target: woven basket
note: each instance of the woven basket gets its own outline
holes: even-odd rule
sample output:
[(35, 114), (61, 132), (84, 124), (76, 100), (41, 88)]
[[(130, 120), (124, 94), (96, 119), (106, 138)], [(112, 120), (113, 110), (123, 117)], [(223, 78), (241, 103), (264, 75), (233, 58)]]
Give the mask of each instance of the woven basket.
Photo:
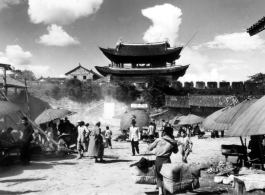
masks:
[(182, 182), (175, 182), (171, 180), (164, 177), (163, 180), (164, 188), (168, 191), (173, 194), (176, 193), (187, 190), (192, 190), (200, 187), (199, 183), (199, 179), (194, 179), (182, 180)]

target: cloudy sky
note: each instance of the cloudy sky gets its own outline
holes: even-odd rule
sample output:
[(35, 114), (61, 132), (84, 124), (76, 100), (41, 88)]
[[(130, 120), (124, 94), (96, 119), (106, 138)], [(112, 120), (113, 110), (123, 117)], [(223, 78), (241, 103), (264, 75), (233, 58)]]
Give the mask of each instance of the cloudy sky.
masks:
[(76, 67), (79, 63), (89, 69), (94, 69), (94, 66), (107, 66), (109, 62), (97, 47), (114, 47), (117, 41), (121, 36), (123, 42), (134, 43), (164, 41), (167, 37), (172, 46), (185, 45), (198, 30), (198, 33), (190, 44), (185, 48), (176, 64), (182, 65), (191, 64), (186, 74), (180, 81), (244, 81), (251, 75), (261, 72), (265, 73), (265, 31), (251, 37), (246, 33), (246, 29), (265, 16), (265, 0), (260, 0), (0, 0), (0, 63), (8, 63), (17, 68), (33, 70), (37, 77), (42, 76), (60, 77), (70, 70)]

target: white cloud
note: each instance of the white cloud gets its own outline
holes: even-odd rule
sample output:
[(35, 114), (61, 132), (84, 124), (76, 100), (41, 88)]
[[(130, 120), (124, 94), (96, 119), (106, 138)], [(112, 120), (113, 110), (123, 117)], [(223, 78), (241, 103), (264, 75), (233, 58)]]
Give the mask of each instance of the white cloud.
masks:
[(79, 44), (79, 40), (78, 42), (77, 38), (74, 38), (69, 35), (63, 30), (61, 26), (57, 26), (55, 23), (47, 28), (48, 32), (48, 34), (41, 36), (39, 40), (37, 40), (37, 43), (40, 43), (49, 46), (63, 46), (74, 45)]
[(25, 69), (33, 71), (36, 76), (38, 77), (42, 75), (46, 76), (47, 75), (49, 74), (50, 68), (49, 66), (37, 65), (35, 65), (31, 63), (31, 59), (33, 56), (29, 51), (25, 51), (18, 45), (8, 45), (6, 48), (5, 53), (1, 52), (0, 53), (0, 62), (3, 63), (9, 64), (17, 69), (25, 70)]
[(264, 50), (265, 48), (265, 40), (262, 39), (257, 35), (250, 37), (248, 33), (244, 32), (242, 33), (236, 33), (219, 35), (215, 37), (213, 41), (198, 45), (193, 47), (193, 49), (198, 49), (196, 50), (209, 48), (212, 49), (230, 49), (236, 51), (243, 51), (260, 50)]
[(19, 0), (0, 0), (0, 11), (5, 8), (8, 8), (10, 6), (8, 5), (18, 4), (22, 1)]
[(25, 65), (30, 63), (32, 56), (32, 54), (28, 51), (23, 51), (23, 49), (18, 45), (7, 45), (5, 55), (9, 60), (10, 58), (12, 65), (13, 63), (16, 64)]
[(159, 5), (149, 8), (142, 10), (142, 15), (150, 19), (153, 23), (145, 33), (143, 39), (144, 41), (149, 42), (165, 41), (165, 39), (169, 39), (169, 42), (173, 47), (176, 43), (176, 39), (177, 41), (178, 35), (179, 27), (181, 23), (181, 19), (180, 17), (182, 14), (181, 9), (170, 4), (166, 4), (162, 5)]
[(35, 23), (56, 24), (68, 24), (73, 22), (79, 18), (86, 17), (98, 11), (100, 7), (103, 2), (103, 0), (30, 0), (28, 1), (29, 7), (28, 12), (31, 22)]
[(221, 62), (227, 64), (235, 64), (244, 63), (244, 61), (243, 60), (233, 59), (225, 59)]
[(194, 83), (197, 81), (206, 81), (204, 82), (211, 81), (221, 81), (226, 79), (226, 75), (222, 74), (220, 74), (219, 67), (217, 64), (213, 64), (207, 55), (203, 55), (198, 51), (193, 50), (188, 47), (187, 46), (181, 55), (180, 59), (176, 61), (176, 64), (181, 65), (185, 65), (190, 64), (189, 68), (187, 70), (185, 75), (179, 79), (179, 80), (183, 82), (186, 81), (193, 81)]

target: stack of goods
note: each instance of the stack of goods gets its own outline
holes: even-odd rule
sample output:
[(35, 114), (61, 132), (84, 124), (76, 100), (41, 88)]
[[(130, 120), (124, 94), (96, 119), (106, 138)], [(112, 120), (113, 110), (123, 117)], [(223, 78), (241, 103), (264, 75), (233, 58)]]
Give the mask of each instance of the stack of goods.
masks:
[(163, 165), (160, 173), (163, 175), (163, 180), (164, 186), (166, 190), (173, 194), (176, 193), (186, 190), (192, 190), (200, 187), (199, 180), (200, 175), (200, 171), (199, 167), (195, 164), (194, 164), (193, 164), (173, 163), (175, 164), (165, 164)]
[(136, 184), (149, 184), (154, 185), (156, 184), (155, 167), (154, 165), (155, 161), (146, 159), (145, 158), (141, 158), (140, 161), (134, 164), (130, 165), (131, 169), (130, 167), (131, 171), (133, 180)]
[(214, 182), (219, 184), (220, 183), (227, 184), (227, 185), (232, 183), (234, 179), (235, 167), (234, 168), (231, 162), (225, 162), (221, 161), (217, 164), (211, 164), (210, 167), (206, 172), (209, 174), (217, 174), (214, 177)]
[(233, 172), (235, 168), (234, 168), (232, 163), (230, 162), (226, 162), (220, 161), (219, 163), (215, 163), (211, 164), (209, 168), (208, 168), (206, 172), (209, 174), (218, 174), (219, 176), (227, 174), (229, 174), (233, 173)]

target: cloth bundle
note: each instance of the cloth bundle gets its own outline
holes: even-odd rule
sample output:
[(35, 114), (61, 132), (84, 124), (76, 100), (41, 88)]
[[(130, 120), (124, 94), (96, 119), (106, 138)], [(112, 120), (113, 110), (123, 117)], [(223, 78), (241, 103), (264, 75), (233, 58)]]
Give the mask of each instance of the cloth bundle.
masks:
[(154, 163), (155, 165), (155, 161), (153, 160), (149, 160), (143, 157), (138, 161), (138, 162), (131, 165), (130, 164), (133, 181), (137, 184), (152, 184), (152, 185), (156, 184), (155, 168)]
[(131, 170), (132, 176), (132, 180), (133, 178), (134, 183), (139, 184), (148, 184), (155, 185), (156, 183), (155, 168), (154, 166), (147, 168), (147, 172), (146, 170), (145, 173), (140, 169), (136, 166), (134, 166), (130, 168)]

